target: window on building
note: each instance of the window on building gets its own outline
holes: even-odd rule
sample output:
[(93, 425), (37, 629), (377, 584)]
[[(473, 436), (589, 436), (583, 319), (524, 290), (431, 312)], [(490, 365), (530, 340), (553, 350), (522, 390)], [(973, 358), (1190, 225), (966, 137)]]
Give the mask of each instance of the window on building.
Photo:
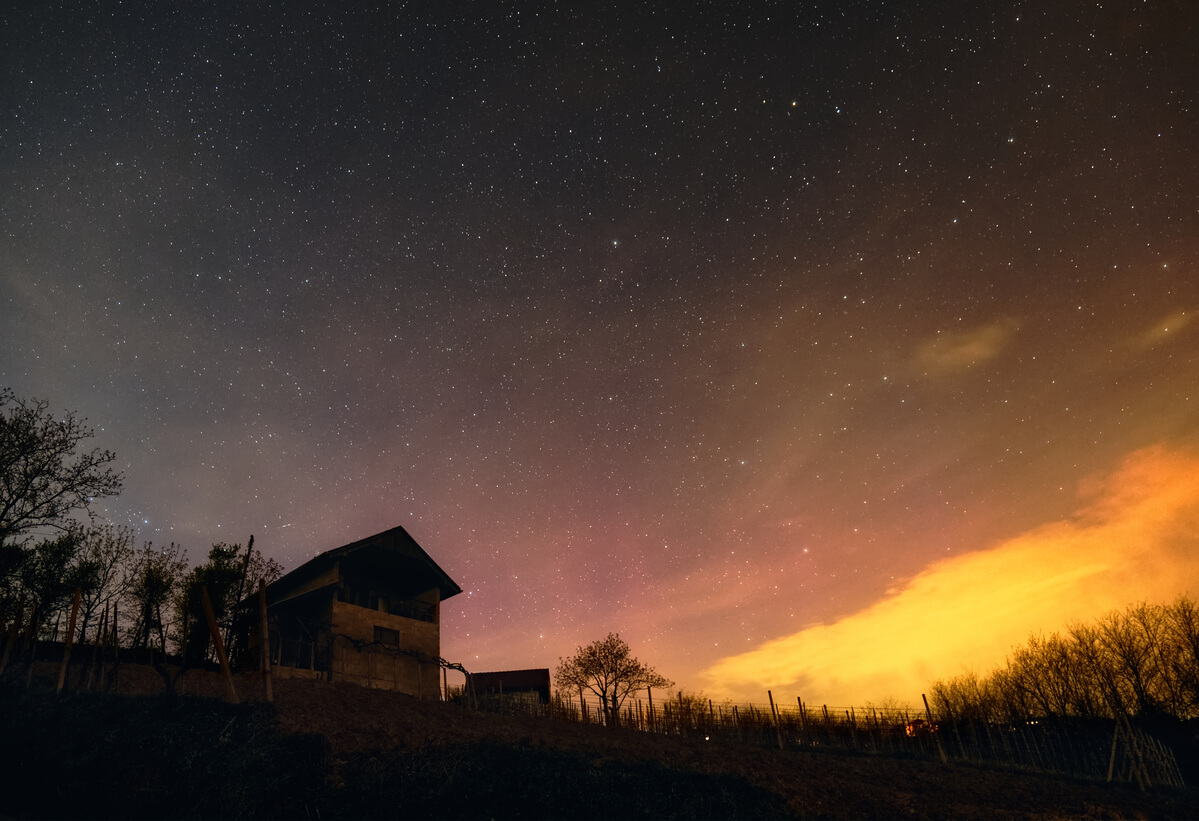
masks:
[(437, 623), (437, 607), (430, 603), (414, 600), (398, 599), (394, 598), (388, 601), (388, 613), (431, 623)]
[(361, 582), (347, 580), (338, 594), (339, 601), (377, 611), (379, 607), (379, 593)]
[(398, 630), (375, 626), (374, 629), (374, 641), (375, 643), (398, 648), (399, 644), (399, 635)]

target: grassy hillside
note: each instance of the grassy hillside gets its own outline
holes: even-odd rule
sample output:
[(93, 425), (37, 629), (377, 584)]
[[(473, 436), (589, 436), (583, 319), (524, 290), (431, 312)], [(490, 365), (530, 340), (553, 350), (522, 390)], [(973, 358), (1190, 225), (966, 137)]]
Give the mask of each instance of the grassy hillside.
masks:
[(10, 754), (0, 776), (5, 812), (22, 817), (334, 818), (353, 817), (525, 818), (860, 818), (899, 817), (1192, 818), (1199, 803), (1194, 789), (1144, 795), (1135, 790), (916, 761), (769, 750), (463, 711), (459, 707), (349, 686), (277, 681), (277, 704), (232, 705), (210, 698), (76, 694), (60, 697), (41, 687), (0, 686), (0, 733)]

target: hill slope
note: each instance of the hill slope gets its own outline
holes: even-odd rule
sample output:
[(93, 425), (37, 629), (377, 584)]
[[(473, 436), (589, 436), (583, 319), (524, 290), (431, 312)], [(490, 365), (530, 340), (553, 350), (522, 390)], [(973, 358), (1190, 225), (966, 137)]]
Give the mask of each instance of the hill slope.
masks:
[[(1192, 818), (1199, 803), (1194, 789), (1144, 795), (1124, 786), (1107, 786), (919, 761), (770, 750), (463, 710), (459, 707), (350, 686), (280, 680), (274, 708), (262, 703), (238, 706), (207, 698), (129, 697), (80, 693), (57, 699), (44, 689), (0, 688), (0, 731), (15, 760), (0, 771), (0, 782), (8, 812), (30, 817), (262, 817), (623, 818), (790, 817), (813, 818)], [(190, 673), (189, 692), (220, 692), (218, 682)]]

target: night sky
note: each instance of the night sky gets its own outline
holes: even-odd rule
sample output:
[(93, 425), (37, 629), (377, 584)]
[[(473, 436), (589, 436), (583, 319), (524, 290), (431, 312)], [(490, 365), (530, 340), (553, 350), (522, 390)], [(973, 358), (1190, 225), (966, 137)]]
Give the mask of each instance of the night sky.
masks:
[(1090, 3), (795, 2), (759, 4), (307, 3), (9, 3), (0, 12), (0, 385), (86, 416), (127, 475), (123, 494), (97, 510), (154, 543), (180, 542), (196, 560), (215, 542), (247, 539), (289, 569), (320, 552), (401, 524), (467, 592), (443, 605), (443, 655), (476, 671), (544, 666), (611, 631), (686, 689), (756, 701), (777, 696), (851, 705), (891, 697), (912, 703), (932, 678), (988, 668), (1029, 635), (1134, 602), (1199, 594), (1199, 6), (1189, 1)]

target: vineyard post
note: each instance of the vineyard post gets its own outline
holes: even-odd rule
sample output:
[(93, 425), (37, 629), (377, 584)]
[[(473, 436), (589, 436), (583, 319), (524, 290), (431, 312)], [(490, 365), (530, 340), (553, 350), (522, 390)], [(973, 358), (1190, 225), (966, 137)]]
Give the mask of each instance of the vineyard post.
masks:
[[(1117, 715), (1114, 729), (1112, 747), (1109, 760), (1108, 777), (1108, 783), (1113, 779), (1115, 763), (1116, 762), (1119, 738), (1121, 733), (1121, 725), (1120, 716)], [(1131, 759), (1129, 752), (1127, 742), (1126, 745), (1125, 758)]]
[(24, 613), (25, 601), (25, 595), (23, 591), (18, 602), (17, 610), (12, 623), (9, 627), (7, 639), (2, 657), (0, 657), (0, 675), (3, 675), (8, 663), (13, 647), (16, 643)]
[(66, 635), (64, 641), (64, 650), (56, 688), (56, 693), (61, 693), (65, 683), (78, 613), (81, 601), (81, 588), (77, 586), (72, 599), (72, 606)]
[(992, 736), (991, 721), (987, 720), (983, 725), (987, 740), (987, 756), (992, 760), (996, 758), (997, 749)]
[(947, 703), (946, 708), (958, 745), (960, 757), (963, 759), (968, 760), (969, 757), (966, 752), (958, 726), (958, 721), (954, 715), (952, 710)]
[[(114, 657), (114, 662), (112, 680), (110, 685), (113, 691), (116, 692), (119, 684), (120, 664), (120, 657), (118, 609), (116, 602), (114, 602), (111, 628), (112, 638), (112, 646)], [(101, 677), (103, 686), (104, 671), (103, 664), (104, 654), (102, 650), (101, 656), (102, 660)]]
[(975, 719), (967, 723), (973, 743), (973, 754), (976, 759), (982, 761), (980, 742)]
[(108, 606), (106, 603), (104, 610), (100, 618), (96, 631), (95, 638), (91, 646), (91, 652), (90, 659), (86, 664), (86, 675), (81, 678), (81, 689), (88, 691), (92, 691), (95, 674), (95, 669), (97, 661), (99, 646), (98, 640), (102, 641), (106, 625), (108, 610)]
[(234, 704), (240, 703), (228, 659), (206, 585), (201, 585), (202, 606), (206, 617), (213, 642), (223, 672), (229, 687), (231, 699)]
[(1126, 715), (1122, 714), (1121, 718), (1125, 729), (1125, 739), (1132, 765), (1132, 771), (1141, 791), (1145, 792), (1152, 786), (1137, 737)]
[(268, 703), (273, 702), (273, 690), (271, 661), (270, 657), (266, 590), (265, 579), (259, 579), (258, 595), (260, 622), (260, 656), (264, 674), (265, 696)]
[(36, 659), (37, 641), (36, 628), (38, 620), (38, 609), (35, 605), (31, 610), (31, 614), (27, 637), (28, 637), (29, 665), (27, 673), (26, 686), (27, 690), (31, 685)]
[(922, 693), (922, 697), (926, 710), (926, 716), (929, 724), (929, 728), (934, 736), (942, 763), (947, 764), (948, 760), (947, 755), (938, 732), (934, 724), (933, 719), (926, 695)]
[(780, 750), (784, 749), (780, 725), (778, 712), (773, 701), (772, 692), (768, 689), (768, 698), (769, 700), (775, 727), (778, 746)]
[[(114, 611), (111, 616), (111, 622), (106, 618), (103, 622), (98, 636), (99, 646), (99, 661), (97, 666), (96, 687), (102, 691), (105, 687), (107, 658), (107, 650), (111, 625), (115, 623), (116, 614), (114, 602)], [(106, 606), (105, 617), (109, 616), (108, 610)]]

